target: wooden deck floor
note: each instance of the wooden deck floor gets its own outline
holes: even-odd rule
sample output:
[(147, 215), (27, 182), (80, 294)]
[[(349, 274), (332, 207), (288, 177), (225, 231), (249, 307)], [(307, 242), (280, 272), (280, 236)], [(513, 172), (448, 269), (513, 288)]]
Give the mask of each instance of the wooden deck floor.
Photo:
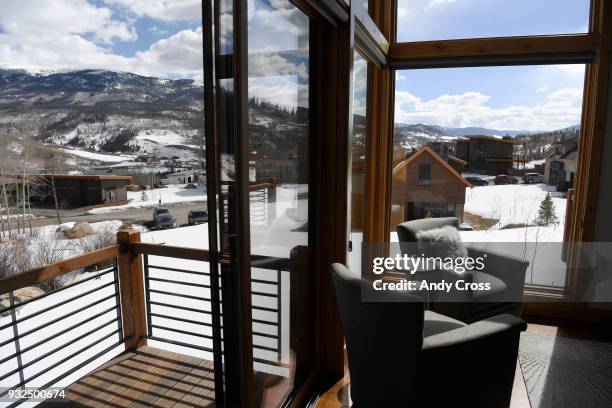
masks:
[[(114, 359), (72, 384), (67, 390), (66, 395), (70, 402), (70, 406), (103, 407), (113, 408), (134, 407), (214, 407), (214, 378), (212, 362), (197, 358), (149, 347), (143, 347), (134, 352), (128, 352)], [(42, 406), (57, 406), (49, 403)]]

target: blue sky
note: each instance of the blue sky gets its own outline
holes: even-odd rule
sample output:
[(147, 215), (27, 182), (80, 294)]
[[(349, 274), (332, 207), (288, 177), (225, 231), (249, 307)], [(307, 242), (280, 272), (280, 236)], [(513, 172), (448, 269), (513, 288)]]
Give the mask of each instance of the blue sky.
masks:
[[(396, 122), (436, 124), (458, 127), (477, 126), (508, 130), (550, 130), (578, 124), (580, 120), (585, 65), (566, 65), (562, 66), (528, 66), (409, 70), (398, 72), (396, 90)], [(398, 16), (398, 41), (417, 41), (521, 35), (534, 35), (587, 32), (588, 28), (589, 0), (399, 0)]]

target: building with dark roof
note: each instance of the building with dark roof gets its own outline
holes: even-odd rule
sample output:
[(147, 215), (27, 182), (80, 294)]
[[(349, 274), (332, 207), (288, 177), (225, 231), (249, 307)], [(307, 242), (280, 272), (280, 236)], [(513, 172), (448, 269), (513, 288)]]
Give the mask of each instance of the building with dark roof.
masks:
[(456, 158), (468, 163), (466, 171), (490, 175), (507, 174), (512, 174), (514, 169), (526, 163), (526, 159), (515, 153), (515, 148), (516, 142), (510, 138), (502, 138), (480, 135), (476, 135), (456, 140)]

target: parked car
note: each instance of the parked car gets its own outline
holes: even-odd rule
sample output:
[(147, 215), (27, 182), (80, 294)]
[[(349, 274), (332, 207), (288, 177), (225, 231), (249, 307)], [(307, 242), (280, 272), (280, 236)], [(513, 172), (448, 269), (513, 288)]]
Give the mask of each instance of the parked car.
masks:
[(538, 173), (530, 172), (532, 173), (525, 173), (523, 176), (523, 180), (525, 184), (536, 183), (544, 183), (544, 177), (542, 174)]
[(478, 177), (470, 176), (466, 177), (465, 178), (465, 179), (475, 186), (486, 186), (490, 183), (486, 180), (482, 179)]
[(154, 208), (153, 215), (153, 219), (154, 223), (156, 223), (159, 217), (164, 214), (170, 214), (169, 210), (167, 208), (159, 206), (157, 206)]
[(509, 175), (501, 174), (502, 175), (497, 175), (494, 180), (495, 185), (512, 184), (516, 184), (518, 183), (518, 179)]
[(208, 221), (208, 215), (207, 211), (201, 210), (190, 210), (188, 214), (188, 224), (190, 225), (194, 225), (204, 223)]
[(157, 229), (170, 229), (175, 228), (178, 226), (176, 220), (171, 214), (167, 213), (163, 213), (158, 216), (158, 217), (154, 224), (154, 228)]

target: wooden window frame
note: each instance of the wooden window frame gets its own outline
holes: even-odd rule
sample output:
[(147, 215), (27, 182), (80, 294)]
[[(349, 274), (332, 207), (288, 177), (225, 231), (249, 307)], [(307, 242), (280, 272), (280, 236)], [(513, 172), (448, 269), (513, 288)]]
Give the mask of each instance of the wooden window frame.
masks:
[[(583, 34), (524, 36), (409, 42), (396, 43), (393, 36), (388, 52), (387, 64), (396, 70), (403, 69), (525, 65), (582, 63), (586, 64), (577, 173), (576, 178), (576, 193), (567, 234), (568, 242), (589, 242), (593, 240), (597, 201), (608, 99), (608, 87), (610, 63), (610, 45), (612, 18), (612, 4), (605, 0), (591, 0), (588, 32)], [(580, 276), (569, 273), (564, 293), (555, 288), (529, 285), (526, 297), (530, 302), (525, 304), (525, 313), (557, 317), (571, 309), (574, 315), (587, 318), (586, 304), (559, 304), (537, 301), (574, 293)], [(579, 265), (578, 255), (570, 253), (568, 260), (569, 265)], [(374, 228), (379, 228), (382, 233), (383, 226), (370, 225)]]

